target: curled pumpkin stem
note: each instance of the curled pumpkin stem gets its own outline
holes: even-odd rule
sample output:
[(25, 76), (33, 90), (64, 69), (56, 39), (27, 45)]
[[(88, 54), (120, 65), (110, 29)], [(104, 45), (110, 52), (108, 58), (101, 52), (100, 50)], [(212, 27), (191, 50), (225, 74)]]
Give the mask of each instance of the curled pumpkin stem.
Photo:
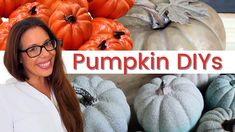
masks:
[(105, 50), (107, 48), (106, 44), (106, 40), (104, 40), (99, 44), (98, 48), (101, 50)]
[(165, 80), (163, 80), (160, 85), (160, 87), (154, 92), (158, 95), (164, 95), (168, 94), (172, 91), (170, 87), (167, 85)]
[(72, 23), (76, 22), (76, 17), (72, 15), (67, 15), (69, 16), (64, 16), (64, 20), (70, 23)]
[(125, 32), (119, 31), (121, 32), (115, 31), (114, 33), (114, 37), (118, 39), (120, 39), (122, 35), (125, 35)]
[(79, 100), (81, 104), (82, 103), (86, 108), (86, 106), (90, 106), (94, 105), (97, 101), (97, 99), (92, 96), (89, 92), (79, 87), (75, 87), (76, 94), (78, 94), (82, 96), (83, 98)]
[(230, 119), (232, 120), (225, 120), (222, 124), (223, 129), (227, 131), (234, 132), (235, 128), (235, 119)]
[(135, 6), (140, 6), (149, 13), (152, 20), (152, 28), (155, 29), (160, 29), (164, 28), (170, 23), (170, 19), (168, 18), (166, 14), (165, 14), (162, 16), (161, 17), (156, 9), (155, 11), (156, 7), (153, 3), (150, 3), (152, 2), (146, 0), (142, 0), (142, 1), (135, 3)]
[(36, 8), (38, 7), (34, 6), (27, 12), (31, 15), (35, 15), (37, 13)]
[(235, 80), (233, 80), (229, 82), (231, 86), (235, 86)]

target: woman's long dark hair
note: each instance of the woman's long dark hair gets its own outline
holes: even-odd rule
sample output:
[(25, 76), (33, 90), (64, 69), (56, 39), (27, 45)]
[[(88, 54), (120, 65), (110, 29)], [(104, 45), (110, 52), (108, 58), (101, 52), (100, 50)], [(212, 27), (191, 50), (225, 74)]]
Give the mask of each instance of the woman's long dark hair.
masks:
[[(54, 92), (55, 96), (57, 100), (60, 111), (60, 114), (64, 124), (68, 132), (83, 132), (82, 114), (80, 110), (80, 106), (75, 93), (70, 83), (67, 79), (64, 70), (63, 66), (64, 66), (61, 55), (61, 47), (57, 46), (56, 50), (56, 54), (54, 64), (53, 70), (52, 74), (48, 77), (47, 78), (47, 82)], [(34, 27), (40, 27), (46, 31), (51, 39), (53, 39), (59, 42), (55, 35), (53, 33), (47, 26), (45, 23), (38, 18), (32, 17), (23, 20), (15, 24), (12, 28), (9, 34), (8, 38), (5, 52), (4, 57), (4, 63), (9, 73), (14, 77), (20, 81), (25, 81), (29, 79), (25, 72), (23, 65), (19, 62), (21, 56), (19, 52), (21, 39), (22, 34), (27, 30)]]

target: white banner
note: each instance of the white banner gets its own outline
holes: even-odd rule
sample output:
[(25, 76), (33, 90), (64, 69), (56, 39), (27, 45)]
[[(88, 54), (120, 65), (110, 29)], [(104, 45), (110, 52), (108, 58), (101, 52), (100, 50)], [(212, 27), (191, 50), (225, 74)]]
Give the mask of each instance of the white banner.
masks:
[[(180, 73), (178, 74), (187, 73), (235, 73), (235, 62), (232, 57), (235, 57), (235, 51), (63, 51), (63, 58), (67, 74), (165, 74)], [(10, 78), (10, 76), (5, 68), (3, 63), (3, 59), (4, 51), (1, 51), (0, 54), (1, 67), (0, 68), (1, 72), (0, 83), (5, 82), (6, 79)]]
[(65, 65), (68, 73), (72, 74), (76, 73), (77, 74), (152, 74), (175, 73), (235, 73), (235, 62), (232, 61), (230, 57), (235, 56), (235, 52), (231, 51), (104, 51), (96, 51), (92, 52), (86, 51), (73, 51), (75, 52), (67, 51), (63, 51), (63, 57), (65, 61)]

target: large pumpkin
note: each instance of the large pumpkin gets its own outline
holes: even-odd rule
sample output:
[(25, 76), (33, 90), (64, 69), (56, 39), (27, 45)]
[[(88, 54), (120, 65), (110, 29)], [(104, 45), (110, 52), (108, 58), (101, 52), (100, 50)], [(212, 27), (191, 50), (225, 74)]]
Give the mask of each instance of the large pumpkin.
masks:
[(80, 101), (80, 105), (82, 113), (83, 113), (84, 125), (84, 131), (89, 132), (95, 132), (93, 131), (102, 132), (126, 132), (128, 129), (128, 124), (130, 117), (130, 109), (125, 96), (123, 92), (118, 88), (116, 86), (113, 82), (108, 80), (104, 80), (98, 76), (94, 76), (90, 78), (88, 78), (84, 76), (77, 76), (73, 82), (73, 85)]
[(82, 45), (79, 49), (82, 50), (131, 50), (133, 46), (132, 41), (130, 37), (130, 32), (120, 23), (111, 19), (101, 18), (94, 18), (92, 21), (92, 36), (89, 40), (89, 41)]
[(212, 109), (217, 107), (228, 108), (229, 108), (235, 111), (235, 75), (229, 74), (227, 75), (222, 75), (215, 79), (209, 86), (206, 92), (205, 99), (206, 104), (209, 109)]
[(53, 13), (50, 18), (49, 23), (51, 30), (55, 33), (57, 37), (63, 41), (62, 49), (67, 50), (76, 50), (84, 43), (88, 40), (91, 34), (91, 26), (92, 28), (91, 21), (91, 17), (88, 13), (86, 8), (82, 8), (79, 4), (74, 3), (70, 3), (64, 2), (63, 6), (58, 7)]
[(198, 130), (197, 128), (197, 132), (234, 132), (235, 130), (235, 111), (232, 110), (228, 108), (222, 109), (224, 108), (216, 108), (216, 109), (209, 111), (203, 115), (203, 116), (200, 120)]
[(188, 131), (195, 126), (196, 123), (199, 119), (204, 106), (203, 98), (200, 92), (192, 82), (186, 78), (181, 77), (177, 78), (176, 76), (168, 75), (159, 78), (154, 78), (151, 82), (146, 84), (142, 86), (137, 95), (134, 102), (134, 108), (136, 112), (139, 123), (141, 124), (145, 131), (150, 132), (175, 132)]
[(93, 17), (102, 17), (111, 18), (113, 19), (118, 18), (126, 14), (128, 11), (133, 5), (135, 1), (136, 0), (88, 0), (89, 4), (89, 11)]
[(3, 17), (8, 18), (11, 13), (17, 8), (21, 5), (22, 5), (28, 2), (32, 2), (36, 0), (0, 0), (0, 16)]
[(15, 19), (18, 21), (22, 20), (29, 17), (37, 17), (44, 21), (46, 23), (48, 23), (49, 19), (49, 16), (50, 18), (52, 12), (51, 11), (48, 7), (42, 4), (37, 2), (32, 2), (34, 3), (26, 3), (26, 4), (21, 6), (18, 8), (13, 12), (11, 14), (9, 17), (10, 19), (14, 18)]
[[(151, 0), (152, 3), (147, 2), (146, 0), (137, 1), (142, 3), (134, 5), (127, 14), (119, 19), (122, 24), (130, 30), (132, 39), (134, 43), (134, 50), (141, 50), (139, 49), (148, 50), (220, 50), (225, 49), (225, 32), (223, 24), (220, 18), (216, 12), (212, 8), (205, 4), (200, 2), (196, 2), (182, 1), (183, 4), (188, 2), (190, 6), (197, 5), (194, 7), (200, 7), (208, 11), (208, 16), (200, 17), (190, 17), (189, 15), (189, 20), (187, 24), (181, 24), (177, 22), (169, 21), (166, 11), (164, 15), (159, 15), (156, 9), (163, 2), (167, 3), (169, 0)], [(181, 5), (178, 7), (173, 8), (169, 7), (172, 11), (176, 8), (180, 9)], [(179, 10), (179, 14), (188, 14), (188, 12), (180, 12)], [(180, 20), (186, 16), (179, 16)], [(182, 8), (183, 10), (187, 8)]]
[(215, 78), (219, 76), (219, 74), (180, 74), (176, 76), (178, 76), (185, 77), (192, 81), (196, 86), (196, 87), (200, 89), (200, 91), (204, 93), (209, 85)]

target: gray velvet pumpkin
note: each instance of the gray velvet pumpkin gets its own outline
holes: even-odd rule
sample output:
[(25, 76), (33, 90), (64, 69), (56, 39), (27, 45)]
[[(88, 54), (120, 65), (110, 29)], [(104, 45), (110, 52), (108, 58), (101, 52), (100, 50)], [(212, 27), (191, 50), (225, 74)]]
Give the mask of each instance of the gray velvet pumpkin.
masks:
[(130, 109), (125, 96), (123, 92), (118, 88), (116, 86), (112, 81), (108, 80), (104, 80), (98, 76), (94, 76), (90, 78), (89, 78), (85, 76), (79, 76), (74, 79), (73, 84), (74, 87), (78, 97), (80, 101), (80, 105), (84, 120), (84, 131), (87, 132), (126, 132), (128, 129), (128, 125), (130, 118)]
[(227, 75), (222, 75), (215, 79), (209, 86), (206, 92), (205, 96), (205, 100), (206, 104), (209, 109), (212, 109), (217, 107), (228, 108), (232, 109), (234, 112), (235, 108), (235, 75), (229, 74)]
[(216, 108), (216, 109), (209, 111), (203, 115), (203, 116), (200, 120), (198, 130), (197, 128), (197, 132), (235, 132), (235, 111), (232, 110), (228, 108)]
[(199, 119), (204, 106), (203, 98), (200, 92), (192, 82), (186, 78), (173, 76), (171, 75), (167, 75), (160, 78), (154, 78), (151, 82), (146, 84), (142, 86), (137, 95), (134, 102), (134, 108), (136, 112), (139, 124), (140, 123), (146, 132), (179, 132), (188, 131), (194, 127), (196, 123)]
[[(124, 26), (128, 28), (131, 33), (131, 38), (133, 39), (134, 45), (133, 49), (136, 50), (221, 50), (225, 49), (226, 44), (225, 39), (225, 30), (222, 22), (215, 10), (206, 4), (195, 0), (178, 0), (178, 3), (177, 0), (137, 0), (135, 4), (128, 13), (124, 16), (118, 19)], [(204, 12), (200, 10), (203, 9), (208, 12), (207, 16), (200, 17), (194, 16), (194, 12), (187, 16), (188, 12), (189, 11), (183, 12), (183, 10), (191, 6), (190, 11), (200, 8), (196, 13)], [(162, 10), (157, 8), (161, 6), (163, 7), (170, 2), (168, 10), (161, 14), (157, 13)], [(177, 7), (179, 16), (173, 15), (169, 15), (169, 11), (173, 12), (173, 14)], [(180, 2), (184, 4), (176, 6), (176, 4), (180, 3)], [(159, 28), (159, 23), (162, 25)], [(181, 5), (186, 7), (182, 8)]]
[(209, 85), (215, 78), (219, 76), (219, 74), (178, 74), (177, 76), (181, 77), (185, 77), (192, 81), (196, 86), (196, 87), (200, 89), (200, 91), (203, 91), (203, 94), (205, 92)]

